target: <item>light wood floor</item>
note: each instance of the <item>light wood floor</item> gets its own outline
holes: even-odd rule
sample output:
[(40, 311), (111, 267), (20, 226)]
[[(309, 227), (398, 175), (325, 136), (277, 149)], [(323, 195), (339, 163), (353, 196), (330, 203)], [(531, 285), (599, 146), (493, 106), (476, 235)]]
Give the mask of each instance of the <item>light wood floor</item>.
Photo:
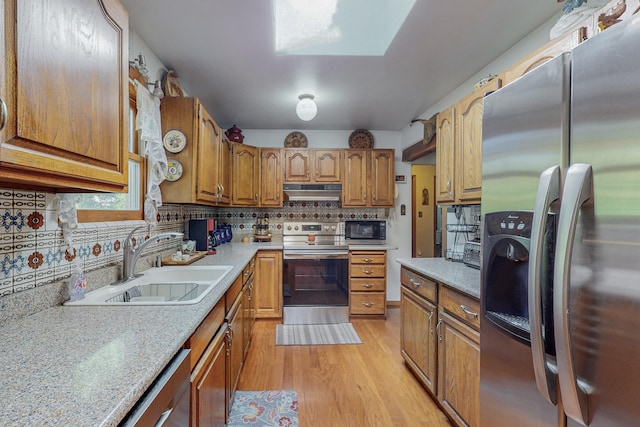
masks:
[(447, 418), (430, 396), (405, 366), (401, 357), (399, 340), (400, 320), (399, 309), (388, 309), (387, 320), (352, 319), (353, 324), (364, 344), (356, 345), (275, 346), (275, 326), (281, 321), (261, 320), (256, 322), (251, 345), (238, 385), (239, 390), (294, 390), (298, 393), (299, 409), (299, 423), (300, 427), (333, 426), (375, 427), (426, 426), (451, 426)]

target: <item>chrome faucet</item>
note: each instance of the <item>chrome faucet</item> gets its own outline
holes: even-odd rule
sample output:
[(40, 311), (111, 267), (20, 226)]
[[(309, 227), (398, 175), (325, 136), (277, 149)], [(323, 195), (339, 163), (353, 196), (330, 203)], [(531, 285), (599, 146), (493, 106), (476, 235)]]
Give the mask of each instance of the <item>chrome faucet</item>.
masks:
[(124, 283), (142, 275), (140, 274), (134, 274), (135, 267), (140, 256), (143, 251), (148, 245), (164, 240), (183, 237), (185, 233), (177, 232), (167, 232), (156, 234), (140, 244), (137, 248), (134, 248), (133, 235), (136, 231), (145, 227), (141, 226), (133, 229), (124, 241), (123, 250), (122, 279), (111, 284), (114, 285)]

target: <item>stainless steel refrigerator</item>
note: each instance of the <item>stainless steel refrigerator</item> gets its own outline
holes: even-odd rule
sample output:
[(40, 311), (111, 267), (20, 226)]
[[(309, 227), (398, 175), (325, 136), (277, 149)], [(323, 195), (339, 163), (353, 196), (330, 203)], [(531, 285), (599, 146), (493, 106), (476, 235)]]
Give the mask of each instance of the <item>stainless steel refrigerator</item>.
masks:
[(482, 200), (483, 234), (482, 238), (480, 419), (482, 426), (640, 426), (640, 17), (614, 26), (484, 98), (483, 127), (483, 191)]

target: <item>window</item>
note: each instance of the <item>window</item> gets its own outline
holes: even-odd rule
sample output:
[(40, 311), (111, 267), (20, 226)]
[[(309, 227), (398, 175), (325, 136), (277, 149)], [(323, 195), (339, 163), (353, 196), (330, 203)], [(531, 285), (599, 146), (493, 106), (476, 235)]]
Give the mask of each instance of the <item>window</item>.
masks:
[(133, 80), (144, 81), (136, 68), (130, 67), (129, 100), (130, 104), (129, 117), (129, 132), (128, 143), (129, 147), (128, 166), (128, 193), (79, 193), (76, 198), (79, 222), (115, 221), (121, 220), (144, 219), (143, 204), (145, 192), (146, 161), (142, 154), (143, 148), (138, 140), (138, 136), (135, 129), (136, 107), (136, 89)]

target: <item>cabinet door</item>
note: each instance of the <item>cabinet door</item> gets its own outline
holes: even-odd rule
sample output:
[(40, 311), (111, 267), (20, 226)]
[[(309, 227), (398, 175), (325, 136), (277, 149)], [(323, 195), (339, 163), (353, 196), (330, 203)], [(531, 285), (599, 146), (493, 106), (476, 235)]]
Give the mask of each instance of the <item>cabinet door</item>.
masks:
[(312, 153), (306, 149), (284, 149), (285, 167), (285, 182), (310, 182), (313, 171), (311, 170), (312, 166), (310, 154)]
[(126, 191), (128, 175), (128, 114), (129, 110), (128, 77), (129, 56), (128, 47), (129, 28), (127, 12), (117, 0), (51, 0), (29, 1), (5, 0), (1, 6), (0, 17), (3, 26), (0, 30), (0, 104), (6, 106), (6, 116), (0, 111), (0, 119), (6, 123), (0, 129), (0, 181), (58, 188), (77, 188), (106, 191)]
[(342, 197), (343, 199), (342, 203), (344, 207), (358, 207), (367, 206), (367, 151), (363, 150), (345, 150), (345, 175), (343, 185)]
[(236, 388), (240, 374), (244, 357), (243, 328), (243, 295), (241, 291), (230, 311), (227, 318), (230, 343), (228, 346), (228, 353), (226, 358), (227, 376), (227, 413), (230, 413)]
[(283, 178), (281, 154), (282, 150), (273, 148), (261, 148), (260, 183), (260, 206), (267, 207), (282, 207)]
[(191, 373), (191, 404), (190, 427), (205, 426), (224, 426), (226, 418), (226, 372), (226, 324), (221, 329), (209, 345), (202, 358)]
[(258, 171), (259, 161), (259, 152), (258, 148), (241, 144), (233, 144), (233, 183), (232, 200), (234, 205), (257, 205), (258, 201), (259, 191), (258, 185), (259, 181)]
[(480, 336), (479, 332), (454, 318), (444, 311), (439, 312), (440, 319), (438, 323), (438, 399), (446, 412), (461, 426), (479, 426), (479, 416)]
[(394, 150), (371, 150), (371, 176), (369, 188), (370, 195), (370, 206), (375, 207), (392, 207), (394, 203), (394, 190), (395, 186), (394, 177)]
[(336, 149), (337, 150), (313, 150), (314, 174), (313, 178), (315, 182), (326, 182), (341, 183), (341, 171), (342, 167), (341, 156), (341, 151)]
[(457, 160), (455, 166), (455, 171), (457, 187), (455, 191), (457, 202), (463, 203), (480, 202), (481, 198), (482, 172), (482, 123), (484, 94), (497, 90), (500, 86), (500, 79), (496, 78), (485, 86), (459, 101), (456, 106), (456, 146)]
[(452, 106), (438, 114), (436, 128), (436, 202), (445, 204), (455, 202), (455, 185), (454, 176), (455, 154), (455, 135), (454, 116), (455, 108)]
[(255, 277), (255, 293), (256, 315), (259, 318), (282, 318), (282, 251), (259, 251), (257, 257), (257, 261)]
[(548, 42), (538, 49), (504, 72), (504, 79), (503, 83), (505, 86), (528, 72), (545, 63), (564, 52), (570, 51), (574, 47), (586, 39), (586, 28), (582, 27), (575, 30)]
[(218, 192), (217, 203), (221, 205), (227, 205), (231, 204), (232, 197), (232, 145), (224, 133), (221, 133), (221, 143), (219, 147), (218, 176), (218, 187), (217, 185)]
[(196, 160), (197, 167), (196, 188), (196, 200), (208, 202), (217, 202), (219, 193), (218, 180), (218, 172), (217, 167), (220, 157), (220, 153), (219, 146), (221, 142), (221, 131), (217, 124), (201, 104), (198, 103), (198, 154)]
[(435, 329), (437, 314), (437, 309), (435, 305), (401, 286), (401, 353), (406, 362), (426, 387), (435, 395), (437, 391), (435, 387), (436, 383), (436, 365), (437, 353)]

